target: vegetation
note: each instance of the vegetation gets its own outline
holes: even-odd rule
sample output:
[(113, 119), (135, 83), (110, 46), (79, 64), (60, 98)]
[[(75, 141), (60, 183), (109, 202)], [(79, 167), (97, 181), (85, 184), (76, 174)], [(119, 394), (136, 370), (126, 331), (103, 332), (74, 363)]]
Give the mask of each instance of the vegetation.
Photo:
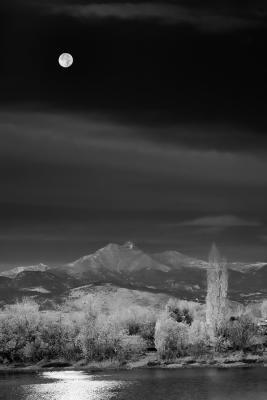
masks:
[(263, 318), (266, 319), (267, 319), (267, 300), (265, 300), (262, 302), (261, 309), (261, 313)]
[(209, 267), (207, 271), (207, 286), (206, 309), (206, 317), (207, 327), (209, 331), (209, 334), (212, 339), (215, 339), (217, 331), (223, 323), (226, 317), (227, 313), (227, 302), (228, 280), (228, 274), (226, 260), (221, 257), (217, 247), (213, 243), (209, 256)]
[[(21, 302), (4, 307), (0, 320), (0, 361), (5, 362), (37, 362), (43, 359), (51, 359), (62, 358), (66, 360), (78, 360), (83, 358), (87, 361), (101, 361), (109, 359), (116, 359), (123, 362), (143, 353), (147, 345), (146, 341), (143, 337), (147, 337), (151, 322), (147, 320), (147, 327), (142, 314), (140, 320), (135, 314), (135, 330), (132, 332), (132, 322), (126, 319), (118, 321), (116, 314), (110, 315), (104, 315), (94, 302), (85, 305), (84, 310), (77, 314), (58, 312), (41, 312), (38, 304), (32, 300), (25, 299)], [(139, 326), (136, 319), (140, 321)]]
[(125, 304), (116, 301), (108, 306), (102, 304), (100, 299), (93, 295), (88, 295), (85, 302), (75, 303), (67, 302), (60, 308), (47, 311), (42, 310), (34, 300), (24, 299), (16, 304), (4, 306), (0, 313), (0, 363), (36, 363), (40, 361), (58, 360), (111, 365), (120, 365), (127, 362), (137, 360), (149, 350), (156, 348), (159, 360), (167, 361), (189, 356), (195, 359), (220, 355), (226, 356), (234, 352), (249, 353), (260, 353), (265, 349), (267, 330), (257, 323), (267, 318), (267, 300), (257, 307), (245, 306), (236, 307), (235, 313), (231, 312), (227, 295), (228, 278), (225, 263), (221, 259), (217, 250), (213, 245), (210, 257), (210, 268), (208, 272), (208, 290), (206, 304), (170, 299), (164, 308), (159, 312), (152, 308)]
[(186, 348), (188, 341), (188, 329), (186, 324), (181, 322), (177, 322), (166, 314), (163, 314), (156, 324), (155, 335), (155, 344), (160, 356), (164, 359), (171, 359), (183, 356), (186, 354)]
[(218, 337), (218, 343), (227, 344), (226, 348), (229, 348), (235, 351), (238, 350), (249, 350), (254, 343), (256, 343), (257, 333), (257, 327), (251, 316), (244, 315), (238, 318), (233, 317), (226, 321), (221, 326), (218, 332), (217, 339)]
[(158, 357), (163, 360), (174, 360), (181, 357), (189, 356), (197, 358), (213, 354), (228, 354), (234, 351), (255, 351), (255, 348), (260, 350), (264, 345), (264, 336), (258, 329), (254, 318), (248, 313), (224, 320), (216, 334), (216, 340), (211, 339), (205, 318), (205, 305), (191, 302), (171, 300), (157, 317), (152, 311), (143, 307), (138, 307), (114, 309), (105, 313), (93, 299), (85, 304), (82, 309), (75, 313), (62, 310), (54, 311), (40, 311), (39, 305), (32, 300), (25, 299), (17, 304), (5, 306), (0, 314), (0, 359), (1, 363), (24, 362), (34, 363), (44, 360), (60, 359), (74, 361), (82, 360), (86, 363), (91, 362), (104, 362), (115, 361), (120, 364), (136, 359), (145, 354), (147, 349), (156, 346)]

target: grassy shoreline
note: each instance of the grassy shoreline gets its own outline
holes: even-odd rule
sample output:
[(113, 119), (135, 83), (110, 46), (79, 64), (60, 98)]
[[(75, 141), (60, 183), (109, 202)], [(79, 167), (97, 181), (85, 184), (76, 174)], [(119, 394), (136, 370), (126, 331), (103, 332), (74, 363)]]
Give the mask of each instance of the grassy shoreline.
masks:
[(68, 362), (55, 360), (48, 362), (33, 364), (27, 364), (21, 365), (14, 363), (0, 366), (0, 374), (27, 373), (35, 373), (51, 371), (70, 370), (84, 371), (94, 373), (109, 370), (124, 370), (147, 369), (171, 369), (206, 368), (217, 368), (221, 369), (238, 368), (244, 368), (267, 367), (267, 357), (256, 356), (251, 354), (242, 357), (238, 357), (235, 355), (229, 355), (225, 357), (219, 356), (212, 359), (185, 357), (172, 361), (164, 361), (160, 360), (155, 356), (147, 355), (144, 357), (137, 360), (121, 364), (116, 361), (109, 360), (101, 362), (93, 362), (81, 364), (81, 362)]

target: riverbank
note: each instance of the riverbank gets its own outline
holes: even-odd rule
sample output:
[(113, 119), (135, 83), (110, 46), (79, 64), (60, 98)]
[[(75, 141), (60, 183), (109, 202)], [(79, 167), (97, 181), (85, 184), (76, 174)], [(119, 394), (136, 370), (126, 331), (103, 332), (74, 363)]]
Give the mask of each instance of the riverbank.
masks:
[(267, 353), (262, 356), (250, 354), (237, 353), (224, 356), (219, 355), (211, 358), (203, 356), (199, 358), (187, 357), (182, 357), (173, 361), (167, 361), (159, 360), (156, 354), (148, 354), (134, 361), (119, 363), (119, 361), (113, 360), (108, 360), (100, 362), (92, 362), (88, 363), (84, 360), (73, 362), (58, 360), (49, 361), (43, 360), (36, 364), (31, 364), (13, 363), (0, 366), (0, 373), (38, 373), (42, 371), (61, 370), (76, 370), (92, 372), (98, 372), (108, 370), (121, 370), (144, 369), (151, 369), (155, 368), (170, 369), (201, 368), (222, 368), (220, 369), (237, 368), (267, 367)]

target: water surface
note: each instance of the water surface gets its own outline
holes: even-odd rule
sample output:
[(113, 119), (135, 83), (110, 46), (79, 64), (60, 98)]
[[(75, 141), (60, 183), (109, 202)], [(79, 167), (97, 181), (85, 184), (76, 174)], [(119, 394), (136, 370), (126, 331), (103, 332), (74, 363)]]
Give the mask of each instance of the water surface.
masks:
[(215, 369), (162, 370), (162, 369), (107, 372), (92, 374), (81, 371), (64, 371), (42, 372), (34, 375), (26, 374), (0, 375), (0, 400), (129, 400), (238, 400), (267, 400), (267, 368), (252, 368), (250, 369), (229, 369), (225, 370)]

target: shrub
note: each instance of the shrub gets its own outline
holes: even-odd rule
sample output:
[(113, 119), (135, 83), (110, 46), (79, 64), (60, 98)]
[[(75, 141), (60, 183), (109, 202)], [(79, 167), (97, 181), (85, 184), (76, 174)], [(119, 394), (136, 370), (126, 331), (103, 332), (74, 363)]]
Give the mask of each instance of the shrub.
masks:
[(125, 329), (129, 335), (138, 335), (142, 337), (146, 341), (148, 345), (154, 344), (154, 337), (155, 331), (156, 317), (154, 312), (148, 308), (138, 306), (134, 306), (129, 308), (120, 310), (120, 312), (116, 312), (113, 314), (113, 318), (116, 319), (123, 329)]
[(185, 323), (177, 322), (171, 318), (167, 315), (163, 315), (156, 323), (155, 332), (155, 345), (159, 354), (161, 358), (166, 359), (171, 359), (185, 355), (186, 351), (186, 347), (188, 343), (188, 327)]
[(192, 355), (196, 357), (206, 354), (209, 350), (210, 343), (210, 339), (208, 333), (206, 323), (200, 320), (194, 320), (188, 330), (188, 336), (189, 348), (188, 352)]
[(245, 350), (252, 345), (257, 333), (257, 328), (255, 324), (252, 319), (248, 316), (245, 315), (237, 318), (232, 318), (228, 321), (222, 324), (218, 332), (218, 336), (221, 342), (226, 341), (233, 350)]
[(120, 340), (118, 349), (117, 354), (117, 358), (121, 361), (126, 361), (132, 358), (134, 358), (141, 354), (145, 352), (146, 347), (146, 343), (143, 338), (137, 335), (133, 335), (131, 336), (123, 334), (120, 335)]
[(23, 299), (22, 302), (11, 305), (5, 307), (1, 316), (0, 323), (0, 355), (10, 361), (38, 361), (43, 358), (50, 358), (63, 357), (69, 359), (77, 359), (81, 353), (79, 349), (75, 344), (75, 339), (80, 328), (72, 321), (52, 312), (40, 313), (38, 304), (31, 300)]
[(120, 361), (128, 359), (131, 355), (133, 356), (143, 351), (146, 346), (144, 340), (139, 336), (129, 336), (126, 330), (122, 328), (114, 318), (101, 315), (94, 320), (89, 318), (85, 323), (78, 337), (78, 342), (84, 357), (89, 361), (95, 360), (100, 361), (108, 359), (118, 358)]
[(73, 359), (78, 359), (81, 354), (80, 346), (76, 342), (76, 338), (79, 332), (79, 327), (73, 320), (69, 319), (65, 316), (53, 316), (48, 313), (44, 319), (43, 317), (42, 325), (40, 328), (40, 335), (42, 342), (41, 349), (40, 349), (42, 357), (51, 358), (63, 357), (68, 360)]
[(37, 352), (34, 348), (38, 348), (40, 340), (38, 328), (40, 324), (40, 316), (38, 304), (31, 300), (23, 299), (22, 302), (6, 306), (1, 317), (0, 324), (0, 355), (5, 358), (11, 361), (20, 361), (26, 359), (29, 353), (34, 359), (38, 358)]
[[(36, 362), (44, 358), (50, 359), (61, 358), (68, 360), (77, 360), (84, 357), (87, 361), (104, 362), (110, 360), (121, 363), (142, 354), (148, 345), (154, 342), (160, 356), (164, 359), (172, 359), (186, 355), (200, 356), (210, 351), (210, 339), (203, 319), (204, 313), (204, 306), (191, 302), (170, 300), (160, 317), (156, 322), (155, 311), (148, 308), (138, 306), (124, 307), (102, 307), (98, 299), (92, 296), (87, 296), (87, 303), (81, 308), (74, 311), (69, 304), (62, 311), (40, 311), (38, 304), (32, 300), (24, 299), (18, 303), (4, 307), (0, 315), (0, 360), (7, 362), (17, 361), (30, 362)], [(242, 350), (263, 347), (263, 339), (256, 335), (257, 329), (251, 316), (245, 315), (234, 317), (223, 323), (219, 329), (215, 344), (217, 351)]]
[(232, 345), (231, 341), (229, 339), (222, 335), (218, 335), (213, 341), (214, 349), (216, 353), (227, 353), (231, 347)]
[(197, 303), (181, 300), (170, 299), (166, 305), (166, 310), (170, 317), (174, 319), (177, 322), (185, 323), (189, 325), (191, 324), (197, 311), (198, 305)]

